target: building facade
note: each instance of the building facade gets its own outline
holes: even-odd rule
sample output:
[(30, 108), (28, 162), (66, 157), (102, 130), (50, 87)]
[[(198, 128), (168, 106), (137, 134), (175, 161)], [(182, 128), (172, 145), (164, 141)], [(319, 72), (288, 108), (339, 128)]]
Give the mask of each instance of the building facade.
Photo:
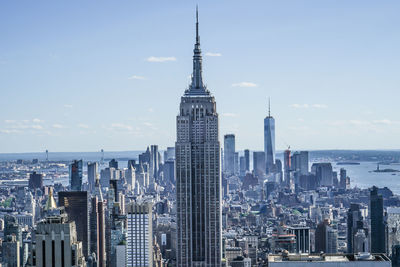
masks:
[(218, 117), (215, 100), (204, 84), (202, 78), (202, 59), (200, 47), (200, 38), (198, 32), (198, 19), (196, 25), (196, 41), (194, 50), (192, 82), (181, 98), (180, 108), (177, 120), (176, 163), (177, 218), (177, 266), (183, 267), (194, 266), (221, 266), (221, 191), (220, 148), (218, 128)]

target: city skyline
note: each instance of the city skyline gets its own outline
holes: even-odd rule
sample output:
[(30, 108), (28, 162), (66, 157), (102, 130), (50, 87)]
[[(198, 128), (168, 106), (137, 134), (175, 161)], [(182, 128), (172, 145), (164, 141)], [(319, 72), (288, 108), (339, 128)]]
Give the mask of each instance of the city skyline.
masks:
[[(177, 99), (189, 83), (191, 44), (193, 35), (192, 12), (196, 3), (170, 4), (160, 3), (152, 7), (136, 2), (124, 2), (119, 6), (103, 3), (92, 5), (87, 3), (65, 6), (61, 4), (29, 3), (22, 5), (3, 1), (0, 32), (5, 40), (0, 46), (0, 76), (3, 97), (9, 100), (3, 105), (0, 117), (0, 153), (52, 151), (124, 151), (141, 149), (144, 144), (158, 143), (162, 149), (173, 144)], [(199, 4), (206, 41), (204, 47), (207, 81), (219, 103), (221, 135), (235, 133), (237, 149), (263, 150), (263, 119), (267, 114), (267, 98), (271, 96), (271, 109), (276, 121), (276, 148), (281, 151), (289, 145), (297, 150), (334, 149), (399, 149), (400, 121), (395, 117), (398, 77), (395, 73), (400, 61), (395, 50), (400, 41), (396, 32), (398, 3), (379, 5), (370, 1), (340, 5), (311, 1), (303, 5), (298, 3), (285, 4), (257, 2), (253, 5), (223, 2), (212, 4), (206, 1)], [(23, 20), (11, 15), (18, 11)], [(107, 15), (107, 22), (101, 19)]]

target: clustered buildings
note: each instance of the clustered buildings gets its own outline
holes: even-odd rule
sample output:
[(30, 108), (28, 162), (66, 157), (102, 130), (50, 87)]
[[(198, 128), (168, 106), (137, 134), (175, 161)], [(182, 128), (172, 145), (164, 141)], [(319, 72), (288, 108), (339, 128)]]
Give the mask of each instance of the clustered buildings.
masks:
[[(230, 266), (234, 267), (255, 266), (391, 266), (400, 266), (400, 199), (387, 188), (358, 189), (350, 187), (350, 179), (343, 167), (338, 174), (328, 161), (311, 163), (309, 152), (285, 150), (281, 158), (277, 156), (275, 148), (275, 121), (269, 109), (264, 122), (264, 151), (236, 151), (234, 134), (224, 135), (222, 149), (219, 139), (219, 122), (215, 99), (203, 82), (199, 31), (197, 19), (191, 84), (181, 98), (177, 120), (177, 139), (174, 147), (168, 147), (162, 154), (157, 145), (152, 145), (135, 159), (130, 159), (88, 162), (77, 160), (72, 162), (31, 161), (1, 162), (0, 211), (1, 262), (5, 266), (72, 266), (115, 267), (130, 266)], [(64, 186), (56, 181), (68, 177), (68, 185)], [(55, 182), (48, 185), (43, 182), (50, 178)]]

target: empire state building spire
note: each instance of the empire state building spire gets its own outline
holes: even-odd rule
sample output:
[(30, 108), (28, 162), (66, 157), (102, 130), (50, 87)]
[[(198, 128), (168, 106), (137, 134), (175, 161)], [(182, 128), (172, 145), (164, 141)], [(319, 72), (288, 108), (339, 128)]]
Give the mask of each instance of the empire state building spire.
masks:
[(199, 95), (208, 94), (208, 92), (204, 84), (203, 85), (202, 72), (202, 59), (200, 45), (199, 27), (198, 14), (198, 10), (196, 6), (196, 44), (195, 42), (193, 53), (194, 51), (193, 62), (193, 72), (191, 78), (191, 83), (188, 90), (186, 90), (185, 94), (190, 95)]

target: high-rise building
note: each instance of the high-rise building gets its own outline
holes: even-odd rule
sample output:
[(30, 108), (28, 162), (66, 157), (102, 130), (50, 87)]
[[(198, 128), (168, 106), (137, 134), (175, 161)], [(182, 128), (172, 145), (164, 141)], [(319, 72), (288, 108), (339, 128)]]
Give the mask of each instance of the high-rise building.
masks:
[(73, 163), (71, 163), (69, 167), (70, 187), (72, 191), (80, 191), (82, 190), (82, 186), (83, 166), (83, 161), (81, 160), (74, 160)]
[(94, 196), (91, 199), (90, 224), (90, 250), (91, 254), (95, 253), (98, 265), (98, 267), (106, 267), (105, 237), (105, 215), (104, 204), (99, 181), (100, 180), (96, 179), (96, 187)]
[(127, 227), (126, 250), (126, 267), (153, 267), (152, 259), (153, 261), (153, 247), (152, 216), (152, 205), (149, 203), (140, 203), (130, 202), (127, 207)]
[(268, 113), (267, 117), (264, 120), (264, 148), (266, 167), (266, 172), (269, 173), (273, 170), (273, 168), (275, 161), (275, 121), (270, 112), (270, 103), (269, 101)]
[(388, 250), (389, 248), (388, 254), (391, 255), (394, 247), (397, 245), (400, 245), (400, 208), (396, 207), (388, 207), (387, 210), (387, 216), (388, 236)]
[(224, 172), (228, 175), (230, 175), (234, 174), (235, 162), (235, 135), (233, 134), (228, 134), (224, 136)]
[(35, 190), (36, 189), (41, 189), (43, 186), (43, 178), (42, 174), (35, 172), (34, 172), (29, 175), (29, 189)]
[(87, 191), (62, 191), (58, 193), (58, 207), (64, 207), (70, 221), (74, 221), (76, 225), (77, 236), (78, 240), (82, 242), (82, 247), (85, 258), (88, 258), (89, 254), (90, 241), (89, 232), (89, 220), (88, 195)]
[(363, 251), (359, 251), (359, 245), (358, 247), (354, 246), (355, 237), (359, 230), (364, 231), (365, 231), (363, 227), (363, 218), (360, 210), (360, 206), (361, 205), (352, 203), (350, 206), (350, 208), (347, 213), (347, 252), (350, 253), (354, 253), (361, 252)]
[(371, 227), (371, 253), (386, 253), (385, 240), (385, 229), (383, 209), (383, 199), (381, 195), (378, 195), (378, 188), (374, 186), (370, 193), (370, 210), (369, 215), (370, 213)]
[(87, 174), (89, 190), (91, 192), (94, 190), (95, 182), (97, 178), (98, 172), (98, 164), (99, 163), (95, 162), (90, 163), (90, 161), (87, 165)]
[(20, 265), (21, 258), (20, 257), (20, 244), (15, 235), (8, 235), (7, 237), (6, 235), (2, 243), (2, 266), (13, 267), (19, 267)]
[(244, 149), (245, 165), (245, 169), (246, 171), (250, 171), (250, 152), (247, 148), (245, 151)]
[(203, 83), (202, 76), (202, 59), (200, 47), (200, 38), (198, 32), (198, 18), (196, 24), (196, 43), (194, 49), (192, 82), (181, 98), (179, 114), (177, 119), (176, 164), (177, 217), (177, 266), (183, 267), (196, 266), (221, 266), (221, 254), (222, 250), (221, 241), (221, 194), (220, 145), (218, 135), (218, 115), (216, 109), (216, 103), (214, 98)]
[(111, 159), (109, 162), (109, 168), (113, 168), (118, 169), (118, 161), (115, 159)]
[(289, 183), (290, 177), (290, 173), (292, 169), (291, 164), (291, 152), (289, 148), (284, 151), (284, 183), (288, 185)]
[(78, 241), (77, 234), (74, 221), (69, 221), (65, 214), (61, 214), (59, 215), (52, 215), (43, 220), (38, 223), (35, 235), (36, 246), (35, 247), (35, 257), (33, 266), (52, 267), (52, 266), (69, 267), (86, 267), (85, 258), (82, 251), (82, 243)]
[(240, 156), (239, 161), (239, 172), (240, 176), (244, 176), (246, 173), (246, 161), (244, 156)]
[(321, 186), (332, 186), (333, 184), (333, 174), (332, 167), (331, 163), (314, 163), (312, 166), (312, 171), (316, 176), (318, 183)]
[(323, 222), (319, 223), (315, 232), (315, 252), (320, 253), (321, 251), (325, 253), (337, 253), (337, 231), (331, 227), (330, 223), (328, 219), (325, 219)]
[(158, 176), (159, 166), (160, 162), (160, 158), (158, 150), (158, 145), (151, 145), (151, 149), (150, 166), (150, 184), (152, 184), (157, 180)]
[(294, 227), (290, 227), (291, 232), (296, 236), (296, 252), (299, 253), (309, 253), (311, 252), (310, 247), (310, 229), (309, 227), (295, 226)]
[(346, 189), (346, 182), (347, 174), (345, 169), (343, 168), (340, 169), (340, 174), (339, 187), (342, 189)]
[(300, 175), (307, 175), (309, 171), (309, 158), (308, 151), (299, 151), (301, 152), (296, 152), (292, 155), (291, 160), (292, 170), (296, 172), (299, 172)]
[(265, 157), (265, 153), (264, 152), (260, 152), (254, 151), (253, 154), (253, 166), (254, 174), (259, 178), (263, 178), (266, 173)]

